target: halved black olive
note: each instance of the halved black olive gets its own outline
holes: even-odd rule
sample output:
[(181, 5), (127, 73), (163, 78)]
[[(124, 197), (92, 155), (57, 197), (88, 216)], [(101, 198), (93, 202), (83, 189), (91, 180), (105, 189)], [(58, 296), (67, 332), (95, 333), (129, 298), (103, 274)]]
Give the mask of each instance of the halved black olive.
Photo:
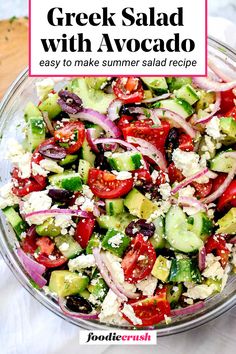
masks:
[(89, 301), (78, 295), (71, 295), (66, 297), (66, 307), (70, 310), (74, 312), (87, 314), (91, 312), (92, 312), (92, 307)]

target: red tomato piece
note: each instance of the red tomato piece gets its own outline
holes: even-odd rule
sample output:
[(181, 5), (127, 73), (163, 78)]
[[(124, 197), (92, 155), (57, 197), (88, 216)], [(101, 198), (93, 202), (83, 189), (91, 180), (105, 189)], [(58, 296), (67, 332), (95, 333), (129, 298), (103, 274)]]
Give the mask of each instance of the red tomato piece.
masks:
[(164, 148), (166, 139), (168, 135), (170, 129), (170, 125), (168, 122), (164, 121), (161, 122), (161, 127), (154, 127), (153, 121), (150, 119), (146, 119), (148, 120), (143, 120), (131, 122), (128, 126), (125, 126), (122, 130), (125, 140), (130, 136), (143, 139), (144, 140), (149, 142), (154, 145), (157, 149), (164, 153)]
[(168, 167), (168, 177), (169, 175), (170, 183), (172, 184), (177, 181), (178, 182), (180, 182), (185, 178), (180, 170), (176, 167), (174, 163), (172, 162)]
[[(121, 264), (124, 271), (125, 279), (130, 283), (135, 283), (140, 280), (144, 279), (146, 277), (150, 274), (156, 259), (156, 255), (155, 250), (151, 243), (148, 241), (144, 241), (143, 234), (137, 234), (133, 239), (131, 243), (131, 247), (124, 257)], [(144, 256), (143, 259), (139, 260), (139, 256)]]
[(46, 254), (47, 256), (51, 255), (54, 249), (55, 245), (50, 239), (49, 237), (39, 237), (36, 242), (36, 244), (40, 249), (40, 253)]
[(128, 303), (132, 307), (136, 317), (140, 319), (143, 323), (136, 325), (138, 324), (133, 323), (128, 317), (123, 314), (122, 313), (123, 316), (129, 323), (138, 327), (149, 326), (155, 325), (164, 320), (165, 316), (169, 316), (171, 311), (169, 302), (163, 297), (163, 294), (158, 295), (160, 294), (154, 296), (139, 300), (135, 302), (132, 302), (128, 301)]
[(227, 117), (231, 117), (235, 119), (236, 121), (236, 106), (235, 106), (223, 116)]
[(36, 233), (35, 226), (31, 226), (28, 231), (27, 230), (26, 236), (21, 242), (21, 246), (24, 252), (27, 253), (33, 254), (36, 250), (38, 246), (37, 246), (36, 242), (38, 238)]
[(187, 134), (181, 134), (179, 137), (179, 148), (184, 151), (192, 151), (194, 150), (194, 146), (193, 139)]
[(109, 172), (103, 171), (94, 168), (89, 170), (88, 184), (93, 193), (97, 196), (101, 198), (107, 199), (111, 199), (120, 197), (126, 194), (132, 189), (133, 185), (133, 178), (132, 178), (125, 180), (117, 180), (115, 175)]
[(210, 179), (209, 182), (205, 183), (199, 183), (195, 182), (195, 181), (190, 184), (196, 189), (195, 196), (198, 198), (204, 198), (210, 194), (212, 189), (212, 182)]
[(121, 129), (121, 130), (126, 127), (130, 125), (129, 124), (135, 119), (132, 116), (124, 115), (119, 119), (117, 126), (118, 124), (119, 129)]
[(95, 224), (95, 220), (91, 218), (86, 218), (88, 219), (82, 219), (78, 222), (75, 233), (74, 237), (77, 242), (79, 243), (82, 248), (86, 248), (88, 244), (88, 242), (92, 235)]
[(235, 105), (234, 103), (234, 99), (236, 98), (233, 92), (233, 90), (227, 90), (229, 91), (221, 92), (221, 102), (220, 106), (221, 108), (219, 114), (219, 116), (225, 116), (226, 113), (233, 109)]
[(226, 178), (227, 176), (227, 174), (223, 173), (219, 173), (217, 177), (216, 178), (212, 180), (212, 188), (211, 192), (213, 193), (214, 192), (219, 188)]
[[(47, 256), (47, 255), (43, 253), (39, 253), (36, 259), (37, 262), (43, 265), (47, 268), (55, 268), (60, 266), (67, 262), (67, 258), (62, 255), (58, 250), (54, 250), (54, 251), (51, 255)], [(50, 256), (51, 258), (48, 257)], [(55, 256), (55, 260), (54, 258)]]
[(220, 197), (217, 205), (217, 209), (220, 211), (224, 210), (224, 211), (228, 210), (232, 207), (236, 207), (236, 179), (234, 179), (230, 184), (225, 191)]
[(141, 81), (137, 78), (132, 77), (124, 78), (126, 77), (122, 78), (118, 78), (115, 83), (113, 87), (114, 94), (121, 100), (125, 103), (136, 103), (142, 101), (144, 96), (144, 92)]
[(205, 244), (206, 254), (214, 252), (216, 253), (216, 256), (218, 256), (221, 258), (220, 260), (222, 267), (225, 267), (228, 261), (230, 251), (229, 250), (226, 245), (226, 241), (224, 237), (221, 235), (213, 235), (208, 238)]
[(63, 146), (65, 147), (67, 154), (71, 154), (79, 150), (83, 143), (85, 136), (85, 130), (84, 125), (81, 121), (77, 121), (75, 122), (71, 122), (67, 124), (62, 128), (55, 131), (54, 134), (55, 141), (59, 143)]
[(23, 178), (25, 179), (20, 178), (19, 174), (19, 170), (16, 168), (14, 168), (12, 172), (12, 176), (13, 186), (12, 190), (13, 194), (14, 194), (19, 197), (23, 197), (32, 192), (39, 191), (43, 190), (45, 188), (46, 184), (45, 182), (45, 185), (40, 185), (37, 181), (32, 178)]
[(147, 182), (147, 183), (152, 182), (152, 180), (150, 172), (146, 169), (136, 169), (138, 170), (131, 171), (133, 176), (136, 180), (139, 180)]

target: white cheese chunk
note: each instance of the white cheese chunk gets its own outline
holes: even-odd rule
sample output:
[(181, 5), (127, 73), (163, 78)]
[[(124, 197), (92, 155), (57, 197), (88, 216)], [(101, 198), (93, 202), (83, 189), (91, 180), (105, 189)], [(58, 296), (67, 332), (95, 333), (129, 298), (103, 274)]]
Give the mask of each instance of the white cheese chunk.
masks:
[(42, 80), (35, 83), (36, 88), (37, 96), (41, 101), (45, 99), (49, 93), (49, 92), (53, 90), (54, 86), (54, 80), (51, 78), (46, 78)]
[(83, 255), (83, 254), (73, 259), (69, 260), (68, 264), (69, 268), (69, 270), (73, 272), (73, 271), (77, 271), (81, 269), (89, 268), (95, 266), (95, 260), (93, 255), (91, 254), (87, 255)]
[(16, 204), (19, 204), (20, 199), (12, 193), (12, 191), (13, 183), (9, 182), (0, 188), (0, 209), (3, 209), (7, 207), (8, 206), (12, 206)]
[(50, 172), (59, 173), (63, 173), (64, 169), (63, 167), (59, 166), (57, 162), (50, 159), (44, 159), (40, 161), (40, 166), (45, 170)]
[(157, 285), (157, 278), (153, 277), (154, 276), (149, 276), (147, 279), (143, 280), (142, 281), (137, 283), (136, 285), (139, 290), (142, 291), (143, 295), (147, 296), (151, 296), (153, 295)]

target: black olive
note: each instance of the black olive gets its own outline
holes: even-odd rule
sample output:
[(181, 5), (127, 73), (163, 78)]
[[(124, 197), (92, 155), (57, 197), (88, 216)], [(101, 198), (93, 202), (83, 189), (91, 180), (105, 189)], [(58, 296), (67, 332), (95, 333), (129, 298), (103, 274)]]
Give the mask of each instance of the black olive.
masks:
[(58, 103), (64, 112), (65, 112), (69, 114), (75, 114), (82, 110), (82, 100), (75, 94), (69, 91), (65, 90), (61, 90), (58, 94), (60, 98), (58, 99)]
[(78, 295), (71, 295), (66, 297), (66, 307), (70, 310), (74, 312), (87, 314), (91, 312), (92, 312), (92, 307), (89, 301)]
[(133, 221), (126, 227), (125, 232), (128, 236), (134, 236), (139, 233), (140, 233), (144, 236), (151, 237), (154, 235), (155, 230), (155, 226), (153, 223), (149, 223), (144, 219), (139, 219), (137, 222)]
[(172, 162), (172, 156), (173, 150), (177, 148), (179, 144), (179, 134), (177, 129), (175, 128), (170, 129), (170, 130), (166, 139), (165, 145), (166, 157), (168, 161), (168, 162)]
[(47, 157), (56, 160), (61, 160), (65, 158), (67, 154), (65, 148), (53, 144), (50, 144), (42, 146), (39, 149), (39, 153), (45, 157)]
[(73, 196), (73, 192), (67, 190), (61, 189), (49, 189), (48, 196), (51, 197), (54, 201), (64, 203), (68, 202), (71, 197)]
[[(103, 152), (97, 154), (95, 159), (94, 166), (97, 168), (98, 167), (102, 169), (103, 170), (107, 170), (109, 171), (111, 169), (106, 157), (105, 157)], [(101, 148), (101, 144), (99, 144), (99, 150), (103, 149)]]

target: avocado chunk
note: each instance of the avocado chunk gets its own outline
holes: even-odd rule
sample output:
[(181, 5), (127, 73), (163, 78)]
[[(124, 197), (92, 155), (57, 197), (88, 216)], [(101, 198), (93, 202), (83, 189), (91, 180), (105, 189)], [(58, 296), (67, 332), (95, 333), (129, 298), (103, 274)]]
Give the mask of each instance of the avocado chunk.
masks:
[(217, 233), (234, 234), (236, 234), (236, 206), (235, 208), (231, 208), (229, 212), (220, 219), (219, 219), (217, 223), (219, 226)]
[(44, 236), (55, 237), (61, 234), (61, 228), (57, 226), (55, 226), (54, 220), (55, 219), (51, 218), (43, 222), (43, 224), (39, 225), (36, 226), (36, 233), (41, 236)]
[(222, 133), (226, 135), (226, 137), (221, 141), (225, 144), (223, 145), (228, 145), (236, 143), (236, 121), (231, 117), (220, 118), (220, 126)]
[(56, 270), (51, 273), (51, 275), (49, 283), (49, 290), (54, 293), (55, 293), (60, 297), (65, 297), (69, 295), (77, 294), (84, 290), (87, 286), (89, 282), (89, 278), (86, 276), (80, 275), (76, 273), (73, 273), (67, 270)]
[(171, 264), (171, 261), (164, 257), (160, 255), (159, 255), (156, 260), (152, 270), (151, 273), (152, 275), (163, 282), (166, 282), (169, 276)]
[(130, 213), (140, 218), (147, 219), (157, 210), (157, 206), (136, 189), (134, 187), (129, 193), (126, 197), (124, 203), (124, 205), (128, 208)]

